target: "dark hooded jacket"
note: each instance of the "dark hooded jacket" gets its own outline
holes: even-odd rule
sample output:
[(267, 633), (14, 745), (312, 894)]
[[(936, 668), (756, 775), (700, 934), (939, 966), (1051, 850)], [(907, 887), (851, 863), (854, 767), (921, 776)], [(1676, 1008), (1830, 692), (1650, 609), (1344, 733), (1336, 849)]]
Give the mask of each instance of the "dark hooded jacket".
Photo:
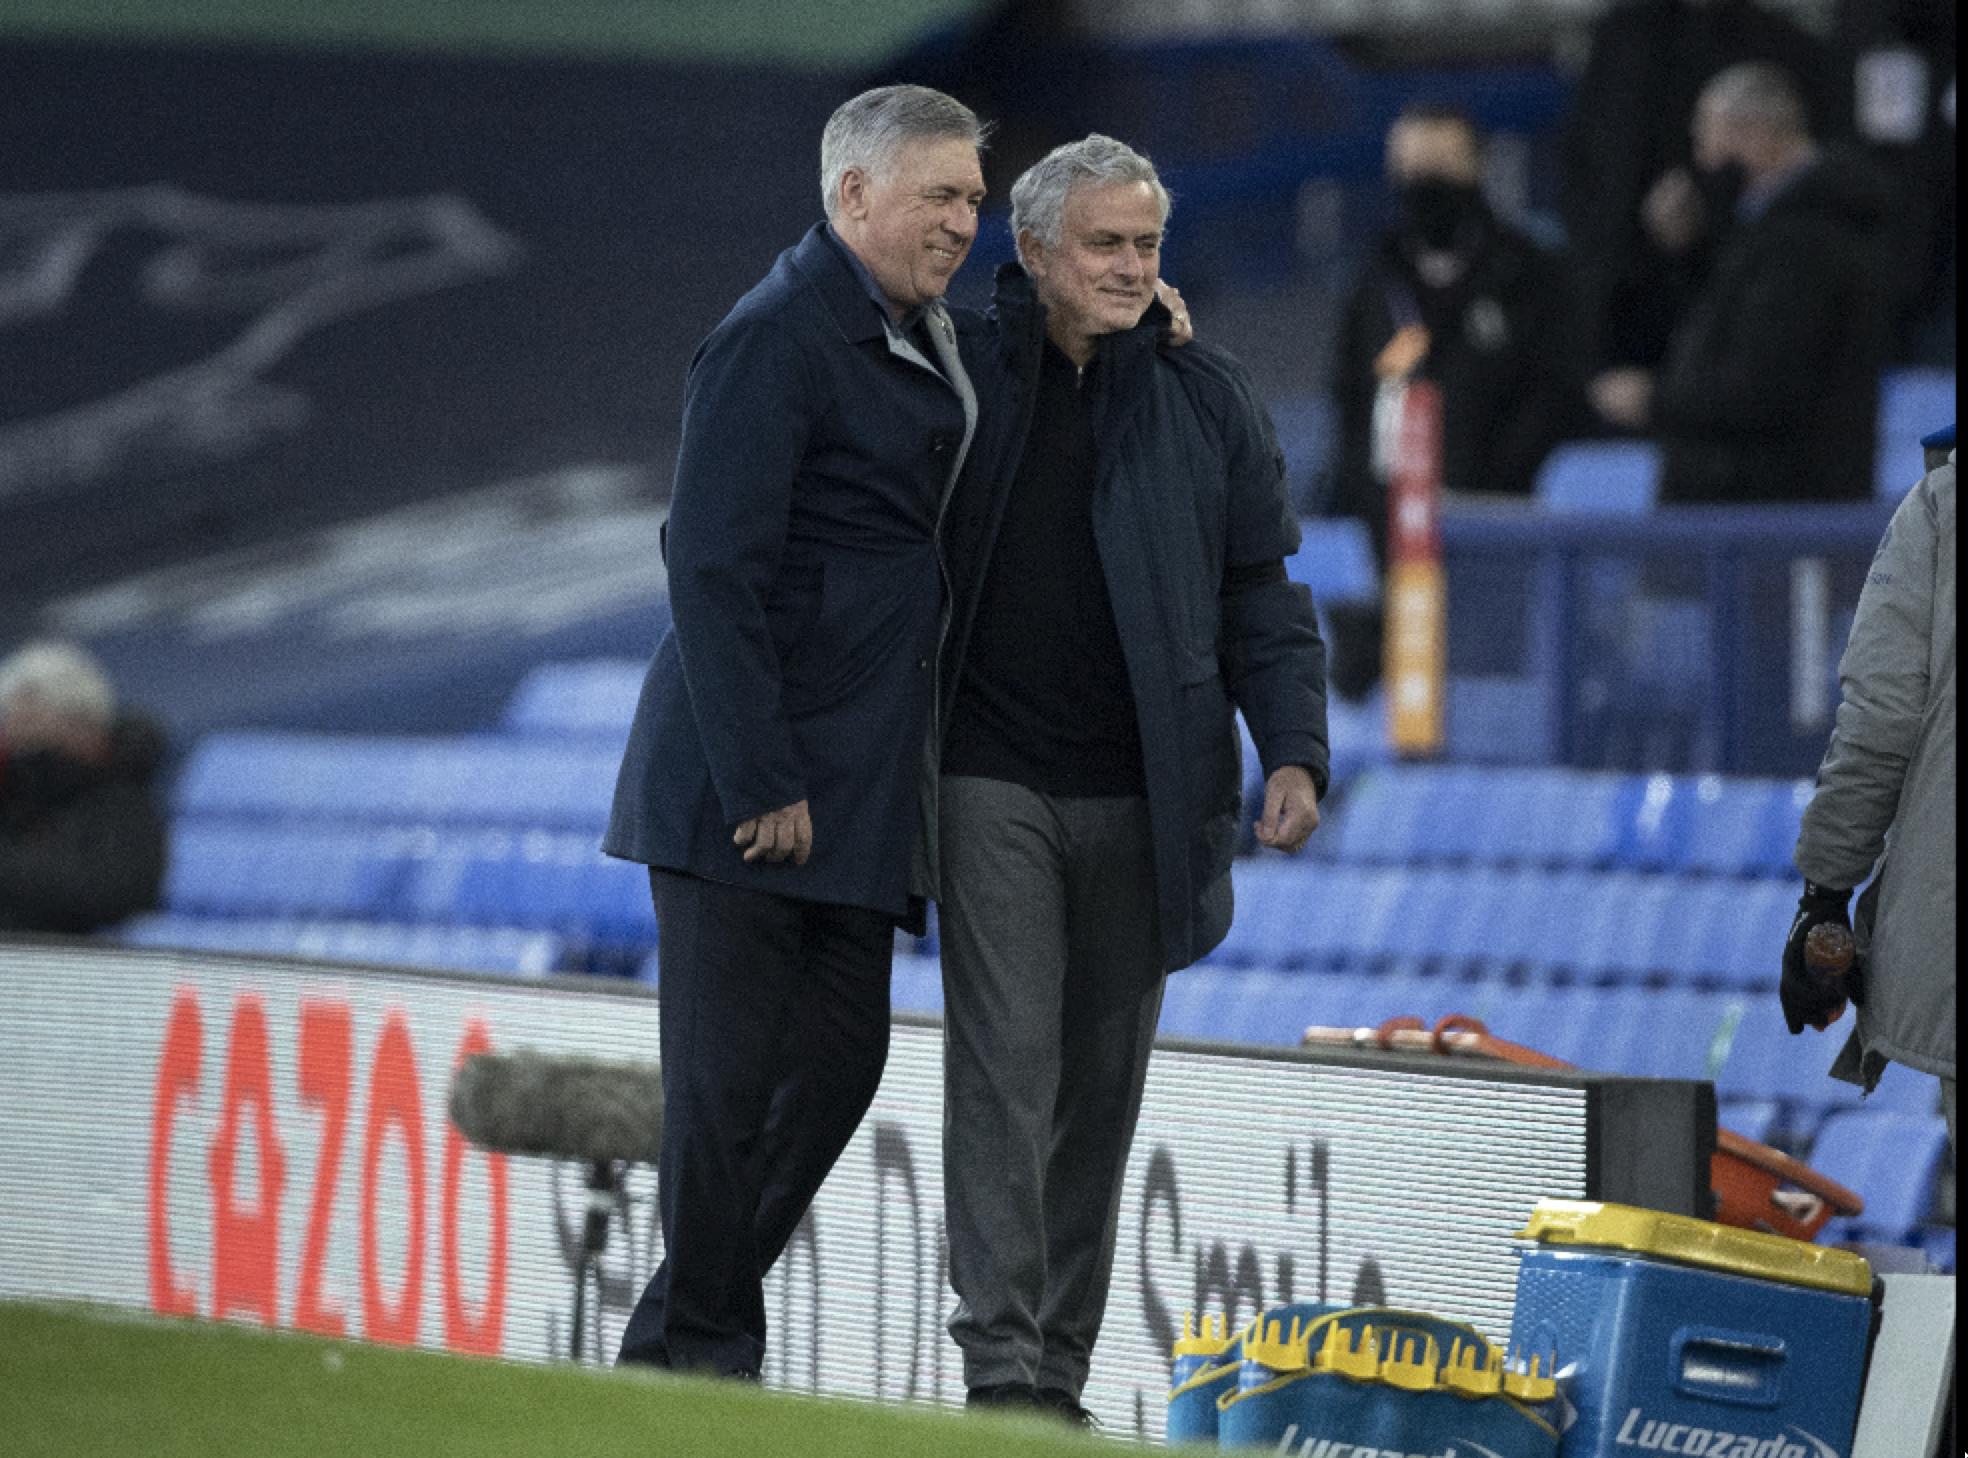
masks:
[(114, 728), (106, 759), (89, 763), (46, 749), (11, 754), (0, 739), (0, 930), (87, 934), (157, 905), (166, 859), (167, 828), (154, 789), (163, 756), (163, 740), (154, 725), (127, 715)]
[[(1157, 342), (1168, 313), (1156, 303), (1137, 327), (1100, 339), (1095, 402), (1094, 537), (1126, 663), (1140, 733), (1154, 846), (1156, 889), (1165, 971), (1186, 967), (1220, 943), (1229, 928), (1232, 908), (1230, 868), (1241, 811), (1240, 740), (1232, 711), (1242, 711), (1267, 775), (1285, 764), (1303, 764), (1322, 795), (1329, 777), (1323, 650), (1311, 597), (1282, 568), (1300, 541), (1272, 428), (1237, 361), (1201, 342), (1174, 349)], [(1024, 453), (1045, 336), (1045, 313), (1023, 268), (1008, 263), (998, 273), (995, 311), (987, 320), (958, 314), (960, 341), (984, 422), (945, 520), (954, 609), (942, 663), (942, 711), (947, 721), (1013, 474)]]
[(1662, 502), (1860, 501), (1873, 495), (1878, 385), (1891, 334), (1885, 264), (1888, 191), (1868, 163), (1850, 152), (1832, 150), (1782, 187), (1759, 218), (1737, 226), (1724, 245), (1714, 272), (1676, 333), (1655, 390), (1652, 425), (1665, 450)]
[(1340, 420), (1339, 457), (1329, 509), (1331, 514), (1356, 516), (1367, 524), (1383, 567), (1386, 555), (1386, 487), (1373, 467), (1373, 417), (1378, 384), (1375, 361), (1403, 323), (1420, 323), (1429, 331), (1430, 347), (1417, 373), (1443, 386), (1443, 485), (1454, 492), (1531, 496), (1539, 466), (1557, 441), (1583, 432), (1585, 356), (1571, 276), (1565, 263), (1480, 204), (1457, 239), (1466, 270), (1451, 286), (1430, 289), (1421, 281), (1408, 239), (1398, 230), (1384, 234), (1370, 251), (1351, 290), (1336, 348), (1333, 375)]

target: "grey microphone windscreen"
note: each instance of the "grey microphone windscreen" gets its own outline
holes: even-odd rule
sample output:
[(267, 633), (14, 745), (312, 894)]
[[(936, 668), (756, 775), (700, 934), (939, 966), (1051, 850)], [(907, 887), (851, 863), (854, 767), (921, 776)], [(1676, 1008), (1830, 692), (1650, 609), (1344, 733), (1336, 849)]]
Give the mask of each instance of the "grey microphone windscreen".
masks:
[(472, 1143), (499, 1153), (548, 1156), (592, 1162), (619, 1160), (655, 1164), (662, 1143), (663, 1097), (657, 1065), (521, 1050), (509, 1053), (477, 1054), (463, 1060), (451, 1085), (450, 1114), (457, 1127)]

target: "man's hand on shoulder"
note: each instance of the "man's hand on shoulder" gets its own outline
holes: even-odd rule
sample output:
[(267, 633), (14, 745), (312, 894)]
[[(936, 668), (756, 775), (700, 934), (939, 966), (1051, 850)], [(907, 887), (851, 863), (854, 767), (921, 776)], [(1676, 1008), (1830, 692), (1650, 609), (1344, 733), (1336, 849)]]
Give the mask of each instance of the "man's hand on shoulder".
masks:
[(1188, 309), (1178, 289), (1164, 279), (1158, 279), (1155, 286), (1156, 296), (1169, 311), (1172, 321), (1166, 336), (1168, 343), (1176, 348), (1185, 345), (1193, 339), (1194, 333)]
[(798, 866), (807, 863), (812, 849), (813, 835), (808, 802), (802, 801), (739, 823), (733, 837), (733, 844), (746, 848), (742, 858), (747, 862), (763, 860), (778, 862), (789, 858)]
[(1267, 779), (1263, 814), (1254, 827), (1260, 845), (1293, 853), (1301, 849), (1318, 825), (1320, 818), (1315, 787), (1310, 773), (1301, 765), (1286, 765), (1273, 772)]

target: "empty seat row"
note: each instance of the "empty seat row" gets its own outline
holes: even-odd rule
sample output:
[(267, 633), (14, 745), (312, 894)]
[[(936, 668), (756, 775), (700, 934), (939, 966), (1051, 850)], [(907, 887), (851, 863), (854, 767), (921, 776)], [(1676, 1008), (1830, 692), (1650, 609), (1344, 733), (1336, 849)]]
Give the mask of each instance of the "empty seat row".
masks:
[(176, 825), (164, 900), (168, 910), (203, 916), (340, 918), (411, 923), (517, 927), (555, 931), (576, 942), (632, 946), (653, 944), (656, 934), (645, 869), (601, 855), (593, 836), (582, 832), (441, 829), (195, 819)]
[[(1777, 1128), (1801, 1110), (1811, 1126), (1822, 1111), (1860, 1105), (1860, 1090), (1828, 1075), (1850, 1020), (1822, 1035), (1790, 1036), (1774, 992), (1522, 982), (1404, 974), (1376, 977), (1333, 972), (1230, 968), (1203, 964), (1174, 975), (1168, 980), (1159, 1028), (1162, 1035), (1275, 1045), (1297, 1044), (1307, 1026), (1372, 1029), (1392, 1017), (1413, 1016), (1430, 1025), (1452, 1013), (1477, 1018), (1496, 1036), (1592, 1071), (1713, 1081), (1722, 1102), (1770, 1101), (1770, 1110), (1747, 1110), (1766, 1129)], [(1924, 1115), (1935, 1111), (1935, 1080), (1893, 1064), (1865, 1107)]]
[(645, 660), (606, 658), (549, 662), (530, 670), (511, 696), (501, 716), (500, 729), (511, 734), (607, 739), (618, 751), (633, 720), (647, 668)]
[(1791, 857), (1810, 782), (1709, 775), (1627, 774), (1558, 768), (1391, 765), (1362, 772), (1336, 805), (1323, 852), (1340, 861), (1391, 864), (1487, 864), (1672, 871), (1703, 875), (1793, 877)]
[(206, 917), (177, 912), (160, 912), (139, 917), (120, 929), (121, 940), (136, 946), (267, 954), (535, 977), (559, 971), (564, 953), (563, 941), (552, 933), (508, 927), (444, 926), (274, 918)]
[(512, 737), (419, 738), (245, 731), (210, 734), (197, 743), (173, 789), (173, 808), (180, 817), (248, 817), (402, 824), (481, 824), (599, 831), (606, 824), (621, 753), (619, 744)]
[(1239, 862), (1232, 870), (1236, 913), (1229, 934), (1208, 960), (1220, 965), (1380, 972), (1447, 971), (1476, 976), (1513, 972), (1563, 979), (1645, 981), (1749, 987), (1774, 986), (1795, 898), (1785, 883), (1617, 870), (1363, 865), (1267, 857)]

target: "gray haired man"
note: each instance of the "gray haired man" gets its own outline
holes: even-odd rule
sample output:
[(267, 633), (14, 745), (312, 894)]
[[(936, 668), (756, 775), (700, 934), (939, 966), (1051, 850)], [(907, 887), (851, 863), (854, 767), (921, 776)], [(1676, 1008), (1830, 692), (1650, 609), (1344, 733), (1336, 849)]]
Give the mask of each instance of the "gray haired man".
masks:
[(665, 548), (673, 622), (648, 671), (619, 778), (604, 850), (648, 865), (662, 945), (660, 1045), (666, 1112), (658, 1195), (665, 1256), (624, 1329), (621, 1361), (756, 1379), (767, 1347), (763, 1281), (876, 1094), (889, 1045), (889, 980), (895, 925), (921, 922), (927, 894), (923, 774), (945, 605), (936, 529), (978, 417), (941, 295), (970, 248), (983, 192), (978, 118), (952, 98), (920, 86), (892, 86), (848, 100), (831, 119), (821, 145), (826, 215), (702, 343), (691, 365)]
[(990, 328), (961, 328), (984, 423), (947, 521), (956, 606), (944, 657), (940, 912), (946, 1005), (945, 1175), (952, 1282), (961, 1301), (951, 1323), (972, 1405), (1042, 1406), (1080, 1423), (1091, 1417), (1080, 1402), (1109, 1287), (1123, 1174), (1140, 1106), (1165, 973), (1191, 964), (1223, 939), (1231, 918), (1230, 864), (1240, 810), (1239, 738), (1232, 711), (1242, 709), (1268, 775), (1259, 842), (1295, 852), (1315, 828), (1327, 770), (1323, 651), (1309, 594), (1284, 572), (1299, 539), (1272, 430), (1237, 362), (1204, 344), (1170, 348), (1155, 294), (1168, 197), (1147, 158), (1098, 134), (1054, 151), (1020, 178), (1011, 195), (1020, 262), (1001, 269)]

